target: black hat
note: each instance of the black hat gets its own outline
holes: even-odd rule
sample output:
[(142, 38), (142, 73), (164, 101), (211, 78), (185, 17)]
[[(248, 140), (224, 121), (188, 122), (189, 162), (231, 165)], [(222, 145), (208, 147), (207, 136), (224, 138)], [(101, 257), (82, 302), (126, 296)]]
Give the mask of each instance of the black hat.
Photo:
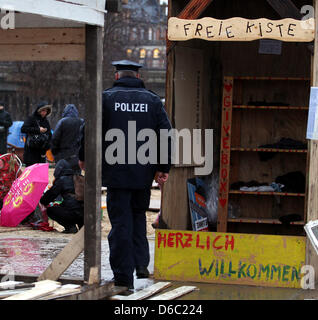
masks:
[(139, 68), (142, 68), (143, 66), (139, 64), (132, 61), (126, 60), (122, 60), (118, 61), (113, 61), (112, 64), (116, 69), (116, 71), (120, 71), (127, 70), (138, 72)]
[(4, 101), (0, 101), (0, 106), (6, 107), (5, 106), (5, 105)]

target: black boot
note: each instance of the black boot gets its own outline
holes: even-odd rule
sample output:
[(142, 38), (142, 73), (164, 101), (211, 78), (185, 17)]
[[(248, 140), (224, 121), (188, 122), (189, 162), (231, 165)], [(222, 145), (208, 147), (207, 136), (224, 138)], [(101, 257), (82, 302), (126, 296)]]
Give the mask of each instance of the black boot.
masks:
[(78, 230), (76, 226), (76, 225), (69, 227), (65, 227), (65, 230), (61, 233), (70, 234), (74, 234), (78, 232)]
[(136, 266), (136, 274), (138, 279), (147, 278), (149, 278), (149, 272), (146, 266)]

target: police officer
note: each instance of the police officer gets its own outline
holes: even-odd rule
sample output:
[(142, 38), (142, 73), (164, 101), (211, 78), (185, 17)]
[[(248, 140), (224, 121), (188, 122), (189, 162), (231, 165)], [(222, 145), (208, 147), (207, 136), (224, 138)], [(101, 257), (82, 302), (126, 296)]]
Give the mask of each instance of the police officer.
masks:
[[(114, 274), (115, 285), (133, 288), (133, 275), (135, 269), (137, 278), (145, 278), (149, 276), (148, 266), (150, 258), (146, 224), (146, 211), (149, 207), (152, 183), (155, 177), (157, 182), (162, 184), (167, 181), (170, 168), (171, 156), (168, 150), (168, 162), (161, 164), (157, 161), (145, 164), (138, 161), (138, 149), (144, 143), (135, 138), (142, 129), (152, 129), (157, 135), (158, 147), (160, 138), (159, 137), (160, 129), (171, 129), (171, 125), (160, 99), (156, 94), (146, 89), (144, 84), (139, 75), (139, 70), (142, 66), (131, 61), (122, 60), (111, 63), (116, 68), (115, 81), (112, 88), (103, 91), (103, 113), (102, 117), (103, 147), (102, 182), (107, 188), (107, 208), (112, 228), (108, 237), (110, 249), (110, 264)], [(118, 163), (109, 160), (107, 150), (115, 142), (105, 137), (113, 129), (120, 129), (125, 138), (125, 161)], [(134, 128), (134, 135), (129, 128)], [(134, 154), (136, 161), (131, 161)], [(160, 159), (160, 149), (157, 155)]]

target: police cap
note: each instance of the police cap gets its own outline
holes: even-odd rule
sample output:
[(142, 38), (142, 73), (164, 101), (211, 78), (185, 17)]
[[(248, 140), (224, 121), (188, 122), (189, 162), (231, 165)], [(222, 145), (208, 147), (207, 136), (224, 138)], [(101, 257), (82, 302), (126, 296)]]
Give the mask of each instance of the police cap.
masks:
[(142, 65), (139, 64), (132, 61), (126, 60), (119, 60), (121, 61), (116, 61), (112, 62), (112, 65), (115, 66), (117, 72), (118, 71), (129, 70), (133, 71), (138, 72), (139, 68), (142, 68)]

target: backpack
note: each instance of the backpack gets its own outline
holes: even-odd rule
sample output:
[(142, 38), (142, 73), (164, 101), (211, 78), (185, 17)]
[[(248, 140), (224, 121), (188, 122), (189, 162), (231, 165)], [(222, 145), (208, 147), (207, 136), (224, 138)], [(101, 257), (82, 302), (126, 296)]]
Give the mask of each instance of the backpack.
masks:
[(82, 175), (73, 175), (73, 179), (75, 192), (75, 199), (78, 201), (84, 201), (84, 195), (85, 177)]

